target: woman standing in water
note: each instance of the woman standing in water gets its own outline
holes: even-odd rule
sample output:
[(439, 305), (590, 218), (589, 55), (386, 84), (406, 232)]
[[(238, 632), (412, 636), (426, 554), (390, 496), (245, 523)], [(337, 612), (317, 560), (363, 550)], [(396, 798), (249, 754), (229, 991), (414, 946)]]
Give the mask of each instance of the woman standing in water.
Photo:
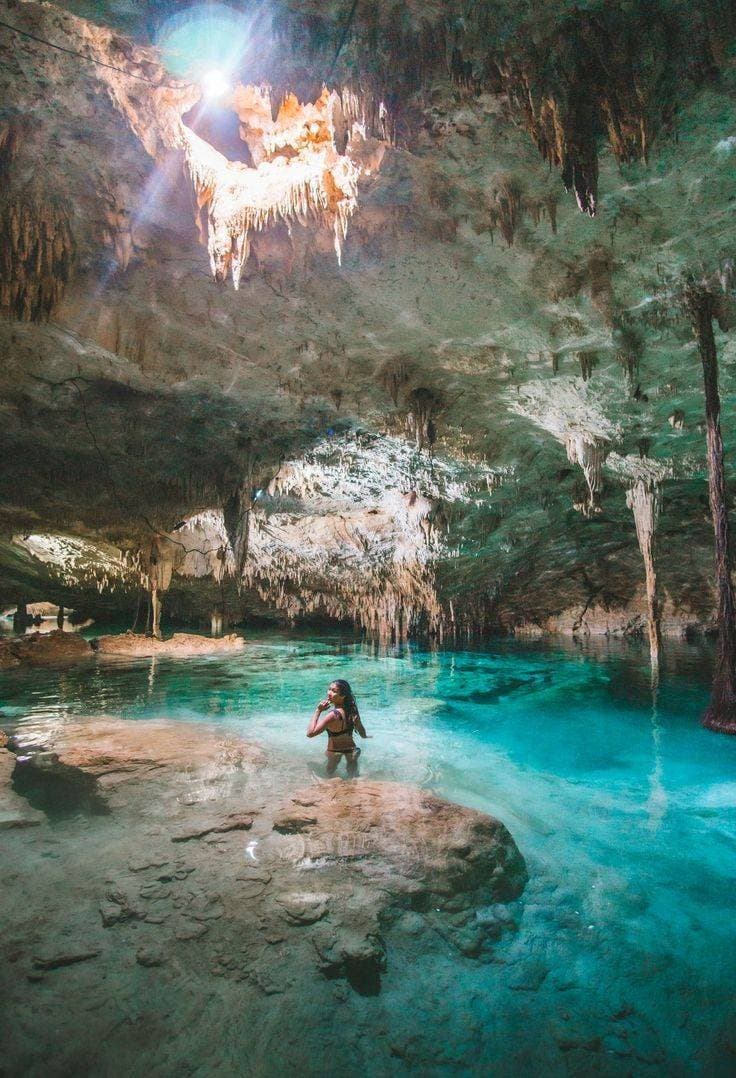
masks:
[(357, 731), (362, 738), (368, 738), (364, 727), (349, 683), (341, 678), (330, 683), (327, 694), (327, 698), (318, 704), (310, 721), (307, 731), (307, 737), (312, 738), (326, 731), (329, 737), (327, 749), (327, 775), (334, 774), (342, 757), (346, 759), (348, 775), (357, 775), (360, 751), (353, 739), (353, 731)]

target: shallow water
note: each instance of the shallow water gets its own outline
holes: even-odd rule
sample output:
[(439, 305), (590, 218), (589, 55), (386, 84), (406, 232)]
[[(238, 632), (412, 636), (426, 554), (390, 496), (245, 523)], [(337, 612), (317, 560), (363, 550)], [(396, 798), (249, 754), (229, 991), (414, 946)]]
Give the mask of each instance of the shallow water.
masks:
[[(477, 650), (378, 649), (333, 637), (301, 637), (253, 633), (244, 654), (226, 659), (102, 661), (61, 671), (10, 672), (4, 677), (0, 708), (5, 729), (21, 726), (42, 736), (71, 717), (117, 716), (140, 722), (152, 718), (214, 721), (262, 744), (298, 781), (323, 770), (324, 739), (306, 742), (303, 733), (312, 708), (334, 676), (352, 682), (371, 739), (363, 744), (361, 775), (424, 785), (453, 800), (490, 812), (506, 822), (528, 862), (530, 874), (518, 931), (499, 945), (498, 963), (491, 966), (448, 957), (444, 970), (416, 969), (416, 984), (447, 983), (463, 1015), (444, 1002), (445, 1045), (460, 1039), (460, 1022), (475, 1021), (480, 1071), (533, 1073), (549, 1051), (550, 1072), (580, 1071), (579, 1051), (589, 1052), (589, 1069), (611, 1073), (733, 1073), (736, 1049), (732, 984), (736, 982), (733, 915), (736, 862), (736, 740), (703, 731), (698, 720), (707, 700), (711, 653), (703, 647), (670, 644), (657, 696), (652, 693), (645, 653), (636, 646), (615, 643), (584, 647), (501, 641)], [(402, 1012), (408, 1035), (427, 1020), (427, 1008), (412, 1006)], [(476, 1069), (451, 1053), (435, 1065), (460, 1073)], [(524, 1045), (525, 1032), (538, 1043), (541, 1030), (550, 1047)], [(407, 987), (386, 983), (400, 1004)]]

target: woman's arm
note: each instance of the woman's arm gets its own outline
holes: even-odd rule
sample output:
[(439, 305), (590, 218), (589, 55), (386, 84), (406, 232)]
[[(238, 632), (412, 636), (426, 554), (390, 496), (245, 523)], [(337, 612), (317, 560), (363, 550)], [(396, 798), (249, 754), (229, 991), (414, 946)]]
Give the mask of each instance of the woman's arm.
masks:
[(361, 738), (366, 739), (370, 736), (366, 732), (361, 718), (358, 712), (356, 712), (354, 718), (354, 727), (357, 731)]
[(330, 708), (329, 702), (323, 701), (318, 704), (308, 725), (306, 736), (310, 738), (317, 736), (322, 733), (334, 716), (334, 709)]

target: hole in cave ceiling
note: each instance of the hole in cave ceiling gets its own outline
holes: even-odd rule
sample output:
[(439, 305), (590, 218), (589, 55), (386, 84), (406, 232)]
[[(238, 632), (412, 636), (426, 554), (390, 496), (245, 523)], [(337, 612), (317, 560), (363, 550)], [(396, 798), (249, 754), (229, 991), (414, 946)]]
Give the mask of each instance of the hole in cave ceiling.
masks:
[(203, 99), (182, 116), (182, 122), (191, 130), (230, 161), (242, 163), (250, 167), (254, 167), (254, 163), (248, 144), (241, 138), (239, 118), (233, 110)]

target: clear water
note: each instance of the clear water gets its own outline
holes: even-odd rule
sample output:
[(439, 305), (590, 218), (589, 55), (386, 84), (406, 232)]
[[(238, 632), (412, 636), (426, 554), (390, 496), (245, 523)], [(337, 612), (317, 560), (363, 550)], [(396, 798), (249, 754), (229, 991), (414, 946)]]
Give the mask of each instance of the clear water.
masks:
[[(243, 655), (226, 659), (110, 661), (59, 671), (11, 672), (4, 677), (0, 705), (4, 728), (19, 726), (44, 733), (69, 717), (108, 715), (139, 721), (154, 718), (214, 721), (260, 743), (299, 780), (323, 767), (324, 744), (303, 738), (310, 711), (335, 676), (352, 682), (369, 734), (360, 763), (362, 775), (420, 784), (458, 802), (490, 812), (508, 824), (531, 870), (519, 931), (503, 944), (503, 971), (464, 960), (456, 972), (481, 1010), (489, 976), (517, 991), (506, 1007), (509, 1037), (519, 1037), (529, 1016), (550, 1035), (550, 1050), (562, 1053), (551, 1069), (565, 1069), (558, 1060), (599, 1036), (593, 1069), (613, 1073), (734, 1073), (736, 1062), (734, 908), (736, 869), (736, 740), (703, 731), (698, 721), (707, 700), (711, 655), (707, 648), (671, 645), (656, 700), (651, 690), (645, 652), (625, 645), (579, 648), (504, 641), (476, 650), (377, 649), (339, 638), (253, 634)], [(516, 1068), (525, 1071), (522, 1050)]]

